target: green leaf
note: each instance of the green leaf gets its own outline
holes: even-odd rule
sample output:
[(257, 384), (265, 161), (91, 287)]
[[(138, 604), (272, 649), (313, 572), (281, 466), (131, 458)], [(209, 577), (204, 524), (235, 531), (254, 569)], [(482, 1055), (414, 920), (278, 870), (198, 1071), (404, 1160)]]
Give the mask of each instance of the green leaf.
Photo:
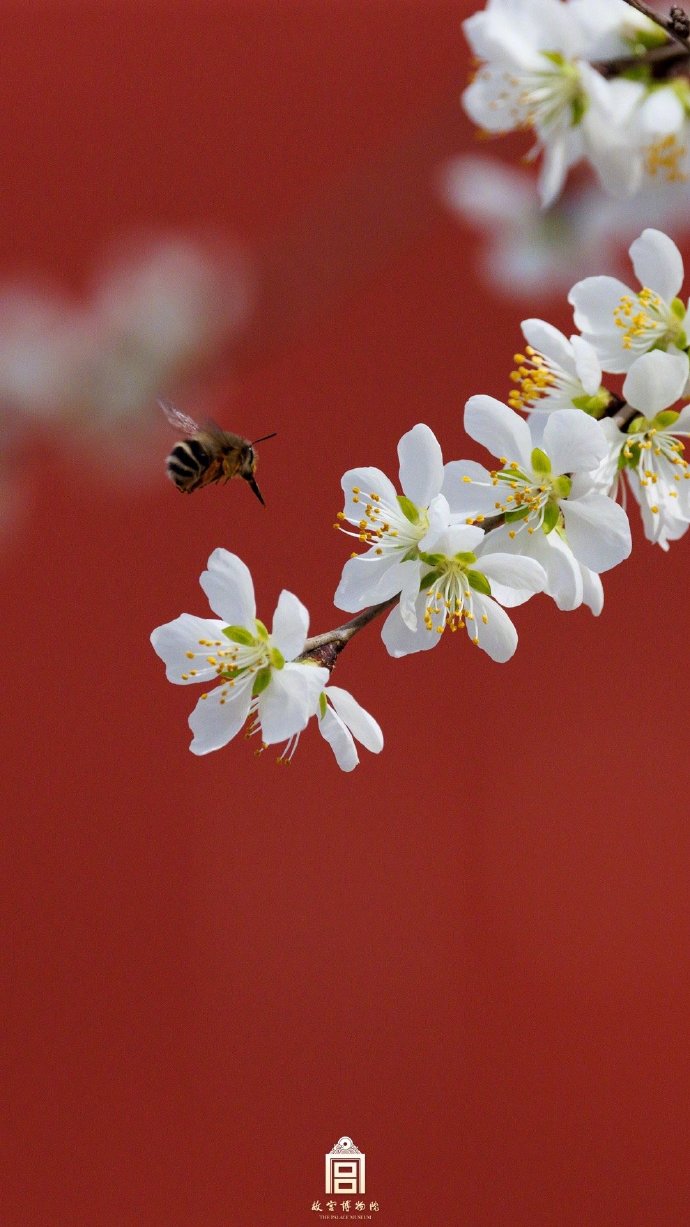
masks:
[(468, 570), (466, 576), (469, 584), (472, 589), (484, 595), (491, 596), (491, 589), (490, 584), (485, 575), (478, 571)]
[(224, 628), (222, 633), (231, 641), (245, 646), (252, 646), (255, 642), (255, 638), (250, 631), (243, 627), (237, 626), (229, 626)]
[(259, 670), (255, 677), (252, 690), (252, 695), (256, 696), (260, 694), (266, 689), (270, 682), (271, 678), (271, 667), (266, 667)]
[(413, 524), (418, 524), (420, 518), (418, 509), (412, 501), (404, 495), (398, 495), (397, 498), (398, 503), (405, 517)]

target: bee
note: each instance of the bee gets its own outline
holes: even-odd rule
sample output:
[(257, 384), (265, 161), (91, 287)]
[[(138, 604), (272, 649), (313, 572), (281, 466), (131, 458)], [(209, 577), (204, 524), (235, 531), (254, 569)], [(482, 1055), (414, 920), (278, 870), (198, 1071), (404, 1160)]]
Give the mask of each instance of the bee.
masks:
[(236, 476), (243, 478), (249, 485), (261, 503), (265, 504), (254, 476), (258, 459), (254, 449), (255, 444), (276, 436), (276, 431), (252, 442), (241, 436), (224, 430), (211, 420), (200, 425), (167, 401), (159, 399), (158, 404), (171, 425), (189, 437), (175, 444), (166, 462), (166, 470), (170, 479), (180, 491), (189, 493), (223, 479), (227, 481)]

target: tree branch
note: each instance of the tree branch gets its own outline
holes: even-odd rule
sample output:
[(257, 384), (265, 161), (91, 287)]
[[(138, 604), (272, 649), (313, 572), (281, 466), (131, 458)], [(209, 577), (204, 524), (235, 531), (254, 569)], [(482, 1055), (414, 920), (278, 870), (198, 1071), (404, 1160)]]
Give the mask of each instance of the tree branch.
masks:
[(625, 0), (625, 2), (664, 30), (667, 35), (686, 50), (686, 52), (690, 52), (690, 21), (683, 9), (675, 5), (671, 8), (669, 17), (666, 19), (659, 15), (641, 0)]

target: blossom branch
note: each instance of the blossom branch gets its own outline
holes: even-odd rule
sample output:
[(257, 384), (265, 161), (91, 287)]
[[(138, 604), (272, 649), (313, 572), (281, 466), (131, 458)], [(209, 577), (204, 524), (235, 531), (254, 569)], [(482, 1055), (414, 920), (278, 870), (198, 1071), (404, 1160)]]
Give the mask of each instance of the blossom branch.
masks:
[(678, 6), (672, 6), (668, 19), (662, 17), (641, 0), (624, 0), (628, 5), (659, 26), (676, 42), (680, 44), (685, 50), (690, 52), (690, 21), (684, 10)]
[(385, 601), (364, 610), (347, 622), (331, 630), (310, 638), (305, 641), (301, 660), (310, 660), (332, 670), (338, 656), (355, 634), (381, 614), (385, 612), (398, 602), (399, 594), (397, 594)]

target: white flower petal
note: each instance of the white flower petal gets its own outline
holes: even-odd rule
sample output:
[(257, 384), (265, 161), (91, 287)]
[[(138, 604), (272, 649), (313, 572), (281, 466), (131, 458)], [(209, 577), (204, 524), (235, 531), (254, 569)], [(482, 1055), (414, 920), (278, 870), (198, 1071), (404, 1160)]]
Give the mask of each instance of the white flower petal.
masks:
[(252, 690), (251, 677), (236, 679), (234, 686), (221, 685), (210, 691), (205, 699), (200, 698), (189, 718), (189, 725), (194, 735), (190, 748), (194, 754), (203, 755), (220, 748), (228, 743), (242, 728), (247, 718), (251, 702)]
[(455, 461), (445, 465), (442, 492), (448, 503), (451, 514), (466, 517), (479, 514), (488, 515), (495, 514), (496, 491), (487, 468), (472, 461)]
[(350, 559), (345, 563), (340, 581), (333, 599), (336, 607), (347, 612), (355, 612), (365, 607), (388, 599), (401, 591), (407, 572), (401, 568), (407, 565), (400, 562), (400, 556), (393, 554), (386, 557), (378, 557), (372, 552)]
[(626, 514), (622, 507), (603, 494), (592, 492), (578, 499), (561, 500), (560, 504), (564, 517), (567, 540), (577, 560), (598, 574), (618, 564), (630, 554), (632, 546), (629, 522)]
[(571, 343), (567, 339), (560, 331), (548, 322), (535, 318), (522, 320), (521, 327), (526, 342), (571, 375), (575, 375), (575, 366)]
[(665, 233), (648, 227), (632, 244), (629, 250), (635, 272), (641, 286), (649, 288), (660, 296), (667, 303), (677, 296), (682, 286), (684, 273), (682, 257), (675, 243)]
[(476, 569), (486, 576), (490, 583), (492, 597), (502, 605), (508, 607), (514, 607), (527, 601), (530, 597), (544, 589), (546, 582), (546, 574), (542, 566), (535, 559), (517, 554), (503, 553), (489, 553), (485, 556), (479, 552)]
[(464, 421), (465, 429), (472, 438), (486, 448), (492, 455), (511, 461), (517, 461), (524, 466), (529, 465), (532, 448), (530, 432), (526, 421), (500, 401), (487, 395), (475, 395), (468, 400), (465, 407)]
[(606, 438), (597, 421), (581, 411), (559, 410), (550, 415), (544, 428), (543, 445), (552, 462), (554, 475), (593, 470), (604, 460), (608, 453)]
[(441, 448), (435, 436), (429, 427), (421, 423), (416, 425), (400, 439), (397, 450), (400, 463), (399, 475), (403, 492), (416, 506), (427, 507), (433, 498), (440, 492), (443, 479), (443, 462)]
[[(222, 634), (225, 622), (201, 618), (185, 613), (173, 621), (157, 628), (151, 634), (151, 642), (156, 652), (166, 665), (166, 677), (170, 682), (187, 685), (215, 679), (217, 669), (207, 663), (207, 657), (213, 654), (213, 648), (202, 646), (198, 640), (206, 640), (212, 643), (218, 640), (229, 646)], [(194, 660), (187, 656), (188, 652), (194, 652)], [(190, 676), (190, 669), (195, 670), (195, 676)]]
[(671, 405), (682, 396), (688, 377), (689, 364), (687, 353), (668, 353), (657, 349), (639, 356), (631, 367), (623, 384), (623, 395), (630, 405), (639, 410), (646, 416), (651, 417)]
[(358, 703), (350, 693), (340, 687), (328, 686), (326, 696), (335, 709), (337, 713), (360, 743), (373, 753), (379, 753), (383, 747), (383, 735), (380, 727), (375, 719)]
[(602, 367), (594, 347), (583, 338), (574, 334), (571, 339), (576, 369), (576, 375), (588, 396), (595, 396), (601, 385)]
[(270, 682), (258, 698), (258, 713), (261, 724), (262, 738), (265, 743), (272, 744), (285, 741), (304, 728), (316, 710), (320, 695), (329, 678), (329, 669), (308, 664), (288, 663), (281, 669), (272, 669)]
[(254, 631), (256, 612), (253, 583), (249, 569), (237, 556), (222, 548), (217, 548), (211, 555), (208, 561), (208, 570), (201, 574), (200, 584), (208, 599), (211, 609), (230, 626), (242, 626)]
[(324, 715), (319, 720), (319, 730), (324, 738), (331, 747), (339, 767), (344, 771), (349, 772), (357, 766), (359, 760), (354, 740), (351, 734), (343, 722), (334, 710), (328, 707)]
[(302, 652), (309, 627), (309, 614), (302, 602), (291, 592), (283, 590), (280, 594), (273, 619), (271, 638), (273, 643), (279, 650), (286, 661), (291, 661)]
[(583, 566), (581, 570), (583, 589), (583, 603), (587, 605), (596, 617), (602, 612), (604, 601), (604, 594), (602, 582), (598, 574)]
[(416, 603), (417, 629), (413, 630), (405, 624), (401, 617), (399, 606), (395, 606), (384, 623), (381, 636), (383, 642), (390, 655), (397, 658), (413, 653), (435, 647), (440, 637), (437, 633), (428, 631), (425, 626), (424, 619), (425, 597), (421, 596)]
[(380, 469), (373, 467), (359, 467), (346, 472), (340, 481), (345, 497), (344, 513), (347, 518), (358, 522), (362, 517), (363, 506), (374, 493), (384, 503), (389, 506), (397, 506), (397, 493), (393, 484)]
[(517, 647), (518, 637), (512, 621), (502, 608), (491, 598), (474, 592), (473, 601), (475, 620), (467, 626), (470, 637), (477, 636), (479, 646), (497, 663), (503, 663), (512, 657)]

